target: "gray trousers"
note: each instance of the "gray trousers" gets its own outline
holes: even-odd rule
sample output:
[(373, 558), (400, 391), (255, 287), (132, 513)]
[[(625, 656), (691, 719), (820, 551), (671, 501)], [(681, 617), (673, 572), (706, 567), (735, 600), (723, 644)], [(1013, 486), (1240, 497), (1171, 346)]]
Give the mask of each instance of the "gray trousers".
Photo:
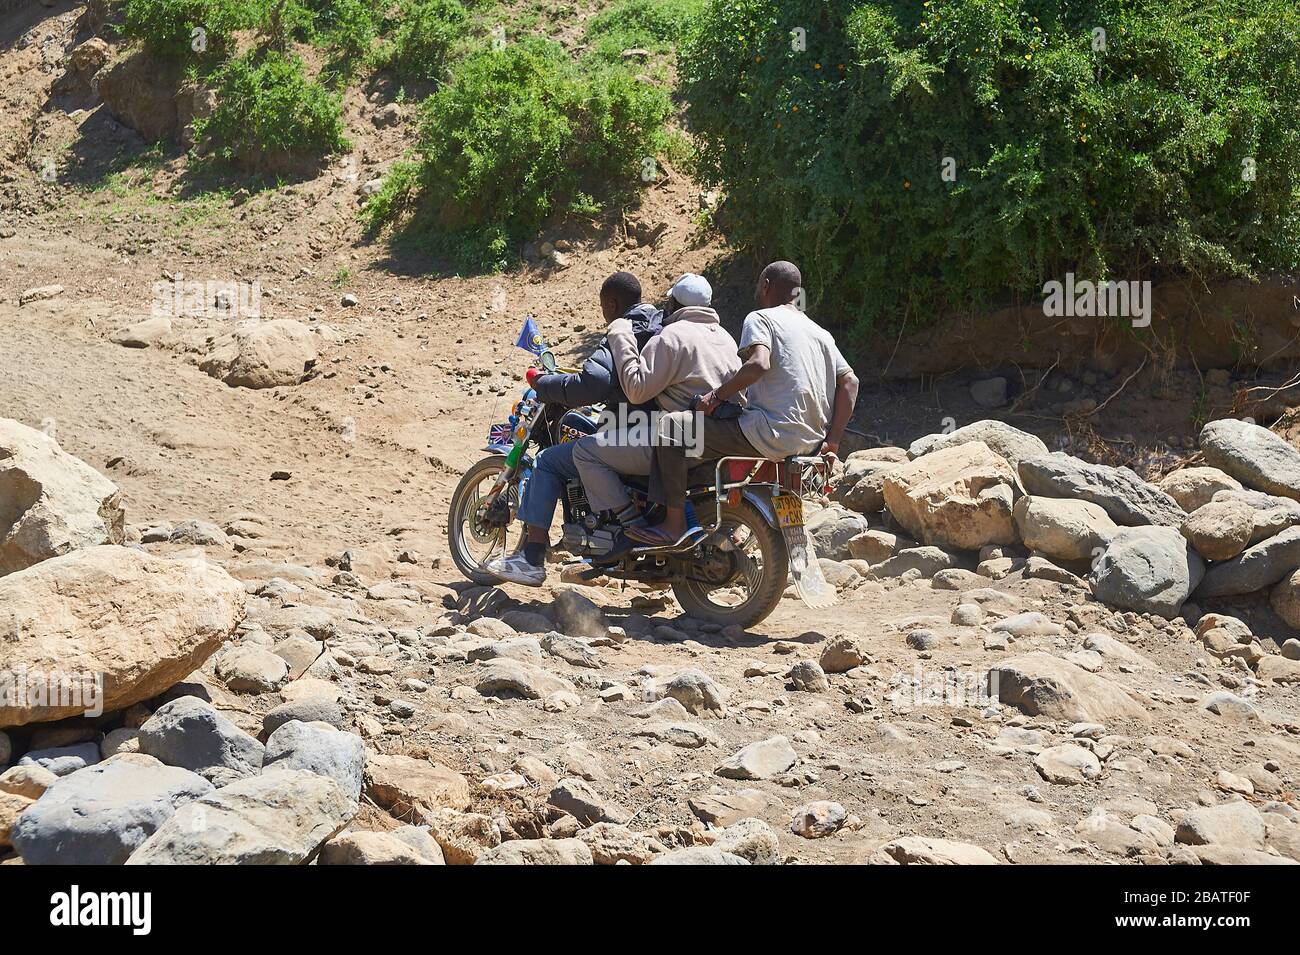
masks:
[(574, 445), (573, 460), (585, 489), (588, 501), (594, 511), (619, 511), (632, 501), (619, 475), (650, 475), (653, 448), (647, 443), (629, 444), (622, 440), (620, 433), (605, 435), (603, 443), (595, 434), (580, 438)]

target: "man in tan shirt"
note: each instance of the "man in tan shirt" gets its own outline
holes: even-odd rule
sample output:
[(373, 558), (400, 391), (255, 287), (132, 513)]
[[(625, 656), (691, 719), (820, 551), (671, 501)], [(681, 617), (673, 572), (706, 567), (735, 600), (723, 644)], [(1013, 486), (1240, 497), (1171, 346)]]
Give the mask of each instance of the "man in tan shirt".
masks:
[[(670, 293), (663, 330), (639, 351), (629, 323), (620, 319), (608, 325), (607, 338), (619, 383), (630, 404), (638, 404), (654, 399), (662, 412), (686, 411), (695, 397), (713, 390), (740, 368), (737, 341), (721, 326), (717, 312), (711, 307), (712, 288), (702, 276), (687, 274), (677, 281)], [(601, 432), (578, 440), (572, 457), (583, 482), (592, 511), (611, 511), (626, 526), (641, 516), (619, 475), (649, 475), (657, 423), (611, 421), (606, 417)]]

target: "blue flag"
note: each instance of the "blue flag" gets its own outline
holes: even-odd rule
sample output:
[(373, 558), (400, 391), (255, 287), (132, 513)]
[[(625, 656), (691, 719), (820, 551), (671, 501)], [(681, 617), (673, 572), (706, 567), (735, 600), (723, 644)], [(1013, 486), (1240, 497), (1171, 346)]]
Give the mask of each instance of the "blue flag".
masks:
[(547, 349), (543, 338), (540, 329), (532, 315), (527, 315), (516, 343), (516, 346), (538, 356)]

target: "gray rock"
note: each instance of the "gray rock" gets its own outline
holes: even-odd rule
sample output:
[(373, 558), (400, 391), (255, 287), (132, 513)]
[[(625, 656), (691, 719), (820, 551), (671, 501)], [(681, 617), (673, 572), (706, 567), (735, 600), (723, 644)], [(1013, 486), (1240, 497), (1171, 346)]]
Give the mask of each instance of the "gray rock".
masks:
[(1006, 704), (1018, 707), (1031, 716), (1041, 715), (1051, 719), (1108, 724), (1119, 719), (1139, 719), (1145, 716), (1144, 708), (1116, 684), (1046, 652), (1035, 652), (1015, 657), (992, 668), (989, 673), (989, 693)]
[(844, 560), (850, 558), (849, 541), (870, 528), (868, 520), (861, 515), (838, 505), (833, 505), (818, 511), (807, 519), (807, 528), (812, 537), (817, 557)]
[(784, 772), (794, 765), (798, 757), (785, 736), (776, 736), (769, 739), (749, 744), (719, 765), (715, 773), (725, 778), (744, 780), (761, 780), (770, 778)]
[(347, 723), (339, 702), (327, 696), (306, 696), (282, 703), (269, 711), (263, 719), (263, 733), (268, 736), (287, 723), (296, 720), (306, 723), (315, 722), (322, 722), (341, 730)]
[(725, 710), (725, 695), (723, 690), (711, 677), (699, 670), (687, 669), (672, 675), (661, 682), (656, 682), (649, 687), (649, 694), (654, 700), (665, 699), (675, 699), (692, 715), (718, 715)]
[(912, 443), (908, 450), (909, 457), (913, 459), (945, 448), (976, 441), (982, 442), (1011, 465), (1014, 471), (1023, 459), (1045, 456), (1049, 453), (1047, 446), (1038, 437), (1000, 421), (992, 420), (981, 420), (957, 429), (947, 434), (934, 434), (923, 437)]
[(31, 750), (18, 761), (19, 766), (39, 766), (62, 778), (97, 763), (101, 760), (98, 743), (88, 742), (81, 744), (43, 749)]
[(84, 768), (56, 782), (41, 798), (20, 816), (12, 837), (17, 850), (27, 865), (114, 865), (121, 864), (181, 806), (213, 790), (211, 784), (198, 775), (182, 768), (123, 760), (116, 760)]
[(872, 574), (881, 579), (901, 576), (911, 570), (918, 570), (923, 577), (932, 577), (940, 571), (957, 568), (958, 560), (952, 553), (935, 546), (920, 546), (899, 551), (895, 555), (872, 567)]
[(162, 864), (302, 864), (313, 860), (324, 843), (338, 834), (356, 814), (357, 806), (333, 779), (305, 771), (280, 771), (239, 780), (185, 804), (130, 856), (127, 865)]
[(171, 543), (201, 546), (225, 546), (228, 542), (226, 533), (219, 527), (209, 522), (198, 520), (184, 520), (173, 525), (169, 538)]
[(362, 788), (366, 757), (364, 744), (360, 736), (323, 725), (292, 721), (278, 728), (268, 739), (262, 771), (305, 770), (334, 779), (352, 799), (359, 799)]
[(731, 824), (719, 832), (712, 848), (741, 858), (753, 865), (779, 865), (781, 861), (778, 834), (772, 827), (756, 818), (745, 818)]
[(552, 608), (561, 631), (571, 637), (602, 638), (606, 636), (610, 624), (601, 609), (587, 597), (575, 590), (564, 590), (556, 595)]
[(482, 853), (473, 864), (477, 865), (593, 865), (593, 857), (590, 848), (581, 840), (574, 838), (562, 839), (518, 839), (505, 842)]
[(747, 859), (721, 850), (713, 846), (696, 846), (662, 853), (648, 865), (750, 865)]
[(1175, 837), (1178, 843), (1193, 845), (1221, 845), (1234, 848), (1260, 850), (1264, 847), (1265, 828), (1261, 815), (1255, 807), (1243, 801), (1234, 801), (1217, 806), (1196, 808), (1187, 810), (1177, 824)]
[(1210, 502), (1217, 492), (1225, 490), (1242, 490), (1241, 484), (1235, 479), (1218, 468), (1208, 467), (1193, 467), (1176, 470), (1166, 475), (1158, 482), (1158, 486), (1172, 497), (1189, 513)]
[(548, 803), (572, 816), (585, 826), (603, 822), (625, 824), (631, 819), (631, 813), (617, 804), (602, 797), (587, 783), (577, 778), (567, 778), (559, 781), (548, 795)]
[(1233, 419), (1222, 419), (1208, 422), (1201, 431), (1199, 442), (1204, 458), (1211, 465), (1221, 469), (1253, 489), (1293, 499), (1300, 500), (1300, 452), (1272, 431), (1249, 422)]
[(817, 662), (809, 660), (797, 662), (790, 670), (788, 677), (794, 689), (807, 692), (827, 692), (830, 687), (826, 674)]
[(940, 642), (939, 637), (932, 631), (925, 629), (917, 629), (909, 632), (906, 636), (906, 642), (908, 646), (919, 651), (928, 651), (938, 646)]
[(195, 697), (180, 697), (161, 706), (140, 729), (140, 752), (154, 757), (167, 764), (191, 770), (218, 785), (236, 778), (256, 775), (261, 769), (265, 752), (262, 744), (239, 728), (209, 704)]
[(482, 695), (513, 695), (536, 700), (560, 691), (575, 692), (575, 687), (571, 682), (536, 666), (510, 659), (495, 659), (485, 666), (476, 683), (476, 689)]
[(1217, 564), (1209, 569), (1196, 592), (1199, 599), (1243, 595), (1272, 586), (1300, 568), (1300, 527), (1292, 527), (1249, 548), (1233, 559)]
[(9, 736), (4, 732), (0, 730), (0, 767), (7, 766), (12, 756), (13, 748)]
[(1144, 481), (1128, 468), (1116, 468), (1086, 463), (1060, 451), (1043, 456), (1028, 458), (1019, 463), (1019, 477), (1027, 493), (1049, 497), (1081, 499), (1101, 506), (1116, 523), (1128, 526), (1155, 525), (1179, 528), (1186, 519), (1186, 514), (1173, 498), (1156, 487)]
[(1192, 549), (1179, 530), (1171, 527), (1137, 527), (1118, 529), (1095, 562), (1090, 578), (1096, 598), (1109, 605), (1140, 612), (1149, 612), (1171, 620), (1178, 616), (1182, 606), (1205, 574), (1204, 561)]
[(289, 679), (289, 665), (286, 660), (267, 649), (253, 644), (244, 644), (227, 649), (217, 660), (216, 673), (229, 689), (236, 692), (263, 693), (276, 689)]

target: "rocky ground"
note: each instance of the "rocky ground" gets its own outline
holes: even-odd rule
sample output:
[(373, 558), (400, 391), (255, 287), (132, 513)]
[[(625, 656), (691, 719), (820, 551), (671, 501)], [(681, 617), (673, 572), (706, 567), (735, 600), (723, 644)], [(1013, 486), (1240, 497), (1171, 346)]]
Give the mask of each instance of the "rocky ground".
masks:
[[(593, 289), (609, 270), (631, 267), (653, 288), (726, 252), (692, 229), (700, 190), (678, 175), (651, 189), (625, 229), (560, 229), (518, 273), (467, 278), (415, 275), (359, 235), (357, 195), (404, 147), (384, 101), (348, 103), (356, 153), (311, 182), (246, 195), (187, 196), (185, 158), (123, 163), (146, 149), (100, 102), (50, 95), (87, 36), (80, 5), (23, 5), (0, 18), (0, 354), (0, 672), (102, 674), (104, 716), (47, 701), (0, 699), (0, 862), (502, 862), (1285, 863), (1300, 861), (1300, 643), (1300, 460), (1284, 421), (1272, 431), (1238, 418), (1156, 425), (1101, 446), (1063, 403), (1111, 395), (1105, 434), (1141, 418), (1156, 387), (1115, 371), (1041, 375), (1018, 399), (985, 375), (963, 375), (942, 386), (869, 383), (855, 425), (861, 447), (811, 528), (841, 605), (813, 613), (792, 596), (749, 633), (686, 619), (667, 592), (569, 584), (558, 554), (546, 589), (472, 587), (454, 573), (444, 543), (448, 495), (515, 397), (526, 361), (512, 346), (522, 314), (533, 312), (567, 355), (588, 348), (598, 329)], [(258, 317), (238, 322), (239, 298), (208, 300), (210, 281), (259, 283)], [(182, 298), (189, 282), (205, 283), (197, 306), (157, 318), (152, 302)], [(1242, 370), (1206, 372), (1225, 408)], [(45, 153), (83, 177), (41, 178)], [(1139, 473), (1114, 467), (1116, 445)]]

